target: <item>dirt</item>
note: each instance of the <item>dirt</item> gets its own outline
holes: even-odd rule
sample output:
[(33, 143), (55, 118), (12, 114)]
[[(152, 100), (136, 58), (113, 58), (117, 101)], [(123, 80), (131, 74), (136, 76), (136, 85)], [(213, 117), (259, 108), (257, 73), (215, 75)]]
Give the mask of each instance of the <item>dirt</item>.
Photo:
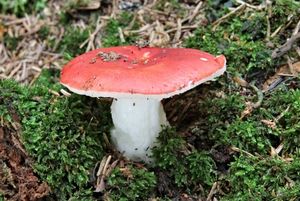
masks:
[(11, 117), (12, 115), (13, 122), (11, 123), (6, 122), (2, 119), (0, 127), (0, 193), (3, 195), (5, 200), (12, 201), (29, 201), (42, 200), (48, 196), (50, 192), (50, 189), (47, 183), (41, 181), (38, 177), (34, 172), (32, 168), (32, 162), (30, 158), (27, 154), (22, 144), (19, 140), (20, 129), (19, 118), (13, 111)]
[(155, 173), (156, 173), (158, 179), (157, 186), (157, 190), (159, 195), (161, 196), (176, 197), (180, 195), (179, 189), (177, 187), (173, 186), (169, 176), (169, 173), (165, 171), (163, 171), (159, 169), (155, 169)]

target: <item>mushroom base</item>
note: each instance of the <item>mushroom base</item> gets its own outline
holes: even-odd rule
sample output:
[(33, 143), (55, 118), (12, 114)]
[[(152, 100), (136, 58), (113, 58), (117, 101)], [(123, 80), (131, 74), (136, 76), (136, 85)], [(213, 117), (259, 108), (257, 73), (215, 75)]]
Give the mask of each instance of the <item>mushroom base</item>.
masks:
[(111, 106), (112, 119), (115, 127), (111, 131), (111, 138), (117, 149), (126, 157), (132, 160), (137, 161), (143, 161), (149, 163), (152, 161), (151, 156), (151, 150), (156, 143), (156, 139), (162, 129), (162, 125), (168, 125), (165, 113), (162, 105), (159, 100), (151, 99), (142, 99), (138, 98), (134, 99), (129, 99), (121, 98), (123, 99), (114, 100)]

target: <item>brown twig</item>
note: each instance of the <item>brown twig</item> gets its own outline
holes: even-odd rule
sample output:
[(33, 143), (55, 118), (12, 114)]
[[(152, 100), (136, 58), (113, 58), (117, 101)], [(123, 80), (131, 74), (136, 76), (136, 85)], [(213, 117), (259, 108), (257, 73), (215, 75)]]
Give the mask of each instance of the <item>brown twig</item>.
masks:
[(189, 16), (191, 17), (188, 17), (188, 23), (191, 23), (198, 14), (201, 7), (202, 7), (203, 3), (203, 1), (200, 1), (192, 12), (193, 13)]
[(252, 9), (258, 10), (258, 11), (263, 9), (267, 6), (266, 5), (260, 4), (259, 6), (255, 6), (245, 2), (241, 0), (236, 0), (236, 2), (242, 5), (246, 5), (248, 7)]
[(215, 193), (216, 194), (218, 189), (218, 187), (217, 189), (218, 183), (219, 182), (214, 182), (208, 195), (206, 201), (210, 201), (214, 200), (212, 199)]
[(300, 32), (296, 34), (291, 36), (287, 41), (287, 42), (278, 48), (277, 48), (273, 51), (271, 56), (273, 59), (276, 58), (280, 57), (286, 53), (291, 49), (292, 49), (293, 44), (297, 42), (300, 38)]
[(102, 16), (98, 17), (97, 22), (96, 28), (95, 28), (94, 32), (90, 34), (89, 38), (83, 42), (80, 46), (80, 48), (81, 48), (87, 44), (88, 43), (86, 50), (86, 52), (90, 50), (95, 49), (95, 47), (94, 42), (97, 35), (100, 31), (105, 25), (106, 24), (105, 20), (102, 20), (104, 19), (100, 17)]
[(213, 30), (216, 30), (217, 26), (222, 23), (226, 19), (239, 12), (245, 9), (247, 5), (246, 4), (242, 4), (230, 12), (218, 19), (219, 20), (214, 21), (212, 25), (213, 25)]

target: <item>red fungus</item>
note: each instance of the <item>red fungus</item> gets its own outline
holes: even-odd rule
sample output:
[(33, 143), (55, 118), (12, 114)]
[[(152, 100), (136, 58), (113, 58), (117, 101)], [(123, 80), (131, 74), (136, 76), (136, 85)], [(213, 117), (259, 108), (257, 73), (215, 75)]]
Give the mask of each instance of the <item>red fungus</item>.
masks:
[(134, 46), (122, 46), (120, 47), (103, 48), (91, 51), (77, 57), (64, 66), (61, 75), (61, 83), (75, 93), (96, 97), (110, 97), (115, 98), (112, 105), (112, 117), (115, 128), (111, 131), (112, 139), (119, 150), (126, 156), (134, 160), (143, 160), (147, 162), (150, 160), (147, 155), (151, 153), (150, 149), (152, 148), (161, 129), (161, 125), (168, 125), (160, 100), (186, 91), (204, 82), (212, 79), (222, 74), (226, 68), (226, 60), (223, 55), (216, 57), (208, 53), (194, 49), (180, 48), (141, 48)]

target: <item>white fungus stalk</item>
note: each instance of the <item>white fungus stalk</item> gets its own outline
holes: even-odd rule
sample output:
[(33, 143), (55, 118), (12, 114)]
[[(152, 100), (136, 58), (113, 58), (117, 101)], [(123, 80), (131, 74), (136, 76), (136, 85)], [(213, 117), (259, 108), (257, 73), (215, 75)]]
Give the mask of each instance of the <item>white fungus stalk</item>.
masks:
[(162, 130), (162, 125), (168, 125), (167, 119), (160, 100), (153, 99), (139, 98), (120, 98), (112, 102), (111, 109), (112, 118), (114, 125), (114, 127), (111, 132), (111, 138), (116, 147), (124, 156), (136, 161), (144, 161), (150, 163), (151, 161), (151, 150), (155, 144), (160, 131)]

